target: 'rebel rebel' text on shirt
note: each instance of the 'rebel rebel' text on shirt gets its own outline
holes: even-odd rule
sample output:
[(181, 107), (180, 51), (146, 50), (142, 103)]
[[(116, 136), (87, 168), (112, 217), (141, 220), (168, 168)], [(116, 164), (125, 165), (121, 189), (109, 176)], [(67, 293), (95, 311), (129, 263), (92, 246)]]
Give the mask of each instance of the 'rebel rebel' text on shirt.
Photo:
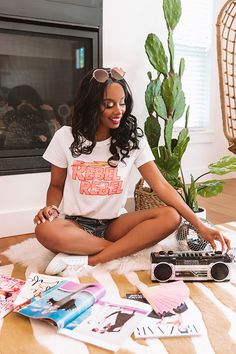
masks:
[(123, 182), (118, 174), (118, 168), (109, 166), (107, 162), (100, 161), (86, 162), (78, 160), (74, 160), (72, 166), (72, 180), (80, 180), (80, 194), (87, 195), (102, 196), (118, 194), (121, 194), (123, 190), (122, 187)]

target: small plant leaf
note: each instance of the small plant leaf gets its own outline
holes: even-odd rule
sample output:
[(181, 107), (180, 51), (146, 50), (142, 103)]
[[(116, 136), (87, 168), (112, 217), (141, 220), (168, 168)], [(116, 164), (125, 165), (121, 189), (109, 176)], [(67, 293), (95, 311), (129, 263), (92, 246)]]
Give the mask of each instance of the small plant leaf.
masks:
[(165, 178), (168, 182), (170, 184), (176, 189), (180, 189), (181, 188), (181, 184), (179, 178), (165, 171), (165, 175), (164, 173)]
[(171, 31), (170, 30), (168, 37), (168, 46), (170, 57), (170, 70), (173, 74), (174, 72), (174, 49), (173, 36)]
[(152, 80), (152, 74), (149, 70), (147, 73), (147, 75), (150, 81)]
[(161, 127), (159, 122), (158, 119), (151, 115), (152, 116), (147, 117), (147, 118), (144, 125), (144, 130), (147, 137), (148, 142), (151, 148), (158, 146), (161, 133)]
[(191, 181), (190, 185), (188, 189), (188, 192), (187, 201), (186, 201), (188, 205), (193, 211), (197, 211), (198, 210), (197, 195), (197, 186), (192, 175), (191, 176)]
[(183, 155), (186, 150), (188, 143), (190, 139), (189, 134), (189, 132), (187, 128), (183, 128), (180, 132), (178, 136), (177, 143), (173, 150), (173, 153), (178, 156), (178, 158), (180, 161)]
[(186, 110), (185, 119), (185, 128), (189, 127), (188, 126), (188, 124), (189, 116), (190, 106), (188, 106)]
[(185, 59), (183, 58), (180, 59), (179, 70), (179, 77), (182, 78), (185, 68)]
[(217, 195), (223, 191), (224, 183), (223, 181), (215, 180), (210, 180), (200, 183), (197, 184), (197, 192), (200, 196), (205, 197), (212, 197)]
[(171, 151), (173, 152), (178, 142), (179, 141), (175, 138), (172, 138), (171, 143)]
[(178, 179), (178, 172), (180, 167), (180, 163), (178, 159), (175, 155), (171, 154), (169, 150), (164, 146), (160, 146), (159, 148), (156, 147), (152, 149), (155, 158), (155, 162), (165, 178), (169, 177), (167, 176), (169, 175), (173, 176), (174, 179)]
[(176, 75), (172, 75), (174, 76), (168, 76), (170, 77), (164, 79), (161, 86), (161, 92), (167, 108), (168, 116), (172, 115), (174, 111), (176, 108), (177, 102), (179, 101), (180, 97), (182, 91), (181, 82), (178, 76)]
[(173, 125), (174, 123), (172, 119), (171, 118), (167, 120), (164, 130), (164, 134), (165, 144), (169, 151), (171, 152), (171, 147), (173, 131)]
[(161, 83), (159, 79), (158, 79), (150, 81), (147, 87), (145, 93), (145, 100), (146, 106), (149, 114), (150, 116), (153, 112), (155, 108), (154, 107), (154, 99), (160, 92)]
[(220, 160), (215, 163), (213, 163), (208, 166), (209, 170), (209, 173), (217, 175), (223, 175), (231, 172), (235, 172), (236, 170), (236, 157), (228, 155), (223, 157)]
[(158, 116), (159, 116), (164, 119), (167, 119), (167, 112), (164, 100), (163, 100), (162, 96), (158, 95), (159, 96), (154, 97), (154, 100), (153, 105), (154, 109)]
[(181, 16), (182, 11), (181, 4), (180, 0), (163, 0), (163, 7), (164, 15), (168, 30), (169, 28), (172, 30), (175, 28), (178, 23)]
[(185, 110), (185, 96), (183, 91), (181, 90), (179, 93), (178, 97), (178, 101), (176, 103), (174, 114), (173, 118), (174, 120), (175, 121), (182, 117), (183, 114)]
[(165, 51), (161, 41), (160, 40), (155, 34), (151, 33), (150, 33), (147, 38), (145, 42), (145, 49), (149, 60), (151, 64), (156, 70), (164, 75), (167, 75), (168, 69), (167, 67), (168, 59), (165, 53)]

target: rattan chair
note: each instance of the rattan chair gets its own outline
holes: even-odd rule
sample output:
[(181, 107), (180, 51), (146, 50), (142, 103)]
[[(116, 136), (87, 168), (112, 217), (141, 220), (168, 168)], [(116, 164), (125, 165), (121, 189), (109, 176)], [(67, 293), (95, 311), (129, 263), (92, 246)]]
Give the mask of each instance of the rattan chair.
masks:
[(217, 54), (219, 74), (220, 95), (224, 134), (228, 141), (229, 145), (229, 150), (235, 154), (236, 154), (236, 1), (228, 0), (224, 5), (217, 18)]

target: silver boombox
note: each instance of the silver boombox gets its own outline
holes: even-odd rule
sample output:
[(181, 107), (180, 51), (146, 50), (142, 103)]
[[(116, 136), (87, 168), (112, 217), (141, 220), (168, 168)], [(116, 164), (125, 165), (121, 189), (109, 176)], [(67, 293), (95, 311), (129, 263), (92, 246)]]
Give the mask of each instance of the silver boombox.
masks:
[(231, 265), (234, 260), (234, 255), (224, 254), (220, 251), (212, 252), (185, 252), (161, 251), (151, 253), (151, 280), (157, 282), (166, 282), (175, 280), (194, 281), (214, 281), (221, 282), (230, 280)]

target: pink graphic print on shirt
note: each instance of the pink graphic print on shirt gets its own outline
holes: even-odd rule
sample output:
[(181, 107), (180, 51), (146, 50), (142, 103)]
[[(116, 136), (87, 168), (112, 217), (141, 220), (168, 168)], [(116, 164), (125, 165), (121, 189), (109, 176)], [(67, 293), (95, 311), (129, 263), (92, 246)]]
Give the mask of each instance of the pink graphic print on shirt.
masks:
[(107, 162), (98, 161), (90, 162), (77, 161), (75, 160), (72, 166), (72, 180), (80, 180), (80, 193), (86, 195), (98, 195), (102, 196), (118, 194), (122, 194), (122, 186), (123, 182), (120, 176), (117, 175), (118, 171), (118, 167), (114, 168), (109, 166)]

